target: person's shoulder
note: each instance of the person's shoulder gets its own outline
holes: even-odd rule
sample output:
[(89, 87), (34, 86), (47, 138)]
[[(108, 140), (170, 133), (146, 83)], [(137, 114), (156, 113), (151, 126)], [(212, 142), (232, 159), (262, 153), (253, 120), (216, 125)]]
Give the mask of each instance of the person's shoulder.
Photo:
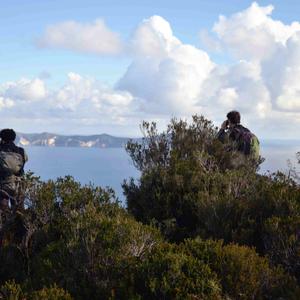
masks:
[(14, 143), (10, 146), (14, 149), (11, 150), (15, 150), (13, 151), (22, 155), (26, 154), (25, 153), (25, 149), (19, 146), (18, 146)]
[(250, 129), (249, 129), (241, 124), (237, 124), (234, 128), (238, 131), (249, 132), (251, 132)]
[(17, 146), (18, 150), (18, 154), (19, 152), (23, 157), (26, 163), (27, 160), (28, 162), (28, 156), (24, 148), (22, 147)]
[(24, 151), (26, 150), (22, 147), (15, 145), (15, 147), (22, 151)]
[(17, 146), (16, 146), (18, 149), (20, 153), (25, 154), (25, 149), (23, 147)]

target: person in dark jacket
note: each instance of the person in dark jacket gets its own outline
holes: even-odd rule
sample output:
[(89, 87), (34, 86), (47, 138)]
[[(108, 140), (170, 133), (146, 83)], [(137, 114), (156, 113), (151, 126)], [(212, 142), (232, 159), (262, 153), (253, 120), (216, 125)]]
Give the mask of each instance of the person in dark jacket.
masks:
[(6, 169), (1, 165), (0, 172), (0, 209), (4, 210), (9, 208), (9, 200), (12, 208), (16, 205), (17, 197), (20, 196), (20, 183), (24, 174), (24, 166), (28, 159), (27, 155), (24, 149), (15, 145), (16, 134), (13, 129), (4, 129), (0, 131), (0, 153), (1, 157), (0, 164), (6, 164), (6, 156), (10, 158), (10, 166), (14, 167), (15, 165), (16, 172), (7, 172), (7, 164)]
[(219, 131), (217, 135), (217, 138), (223, 143), (225, 142), (227, 138), (229, 138), (233, 141), (236, 141), (238, 137), (236, 132), (235, 128), (239, 128), (239, 127), (243, 128), (243, 127), (240, 123), (241, 117), (239, 112), (237, 111), (232, 111), (227, 114), (227, 119), (224, 121), (223, 122)]
[(240, 161), (244, 160), (244, 158), (250, 158), (256, 164), (259, 160), (259, 141), (255, 135), (247, 128), (240, 124), (241, 120), (241, 114), (237, 111), (230, 111), (227, 115), (227, 119), (223, 122), (219, 131), (217, 134), (217, 137), (222, 143), (231, 142), (231, 146), (227, 149), (230, 150), (236, 151), (240, 153), (239, 158)]

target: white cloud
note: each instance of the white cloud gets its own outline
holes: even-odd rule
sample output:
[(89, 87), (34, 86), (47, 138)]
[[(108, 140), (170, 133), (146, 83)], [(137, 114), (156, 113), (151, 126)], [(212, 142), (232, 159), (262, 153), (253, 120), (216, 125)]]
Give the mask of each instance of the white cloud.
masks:
[(284, 46), (289, 38), (293, 36), (296, 32), (300, 31), (300, 23), (294, 22), (289, 25), (284, 25), (281, 21), (273, 20), (270, 16), (274, 8), (272, 5), (263, 7), (254, 2), (250, 7), (245, 10), (238, 13), (234, 14), (228, 18), (224, 16), (220, 16), (218, 22), (214, 25), (213, 30), (226, 47), (239, 58), (246, 59), (256, 59), (260, 60), (270, 56), (275, 51), (277, 47)]
[(129, 113), (133, 113), (134, 107), (134, 98), (128, 91), (115, 90), (103, 85), (92, 78), (84, 77), (72, 72), (68, 74), (66, 83), (57, 89), (51, 89), (47, 88), (45, 82), (40, 79), (32, 79), (34, 80), (25, 79), (15, 82), (9, 82), (2, 85), (0, 95), (0, 110), (3, 109), (3, 115), (8, 114), (7, 109), (16, 106), (10, 114), (18, 114), (20, 118), (24, 117), (29, 119), (33, 117), (38, 118), (42, 117), (47, 118), (62, 118), (90, 119), (102, 117), (107, 121), (116, 120)]
[[(119, 131), (138, 134), (138, 125), (142, 119), (158, 120), (162, 125), (173, 116), (183, 117), (198, 113), (218, 122), (222, 121), (229, 110), (235, 109), (241, 111), (243, 122), (260, 136), (271, 137), (300, 138), (300, 63), (300, 23), (296, 22), (289, 25), (272, 19), (272, 6), (262, 7), (254, 3), (247, 9), (228, 17), (220, 17), (219, 21), (214, 25), (213, 30), (217, 38), (215, 46), (233, 57), (230, 64), (216, 64), (208, 53), (192, 45), (183, 43), (175, 36), (169, 23), (161, 17), (155, 16), (140, 22), (127, 45), (132, 55), (132, 62), (116, 84), (115, 88), (106, 86), (93, 78), (85, 77), (75, 73), (69, 73), (66, 82), (56, 89), (49, 89), (43, 79), (24, 79), (3, 84), (0, 89), (0, 116), (5, 119), (17, 115), (22, 119), (34, 120), (54, 128), (64, 126), (73, 132), (77, 127), (80, 133), (86, 128), (107, 128), (117, 135)], [(61, 32), (62, 42), (49, 44), (48, 46), (58, 46), (78, 51), (104, 53), (95, 35), (97, 23), (84, 25), (75, 23), (67, 26), (63, 23), (53, 27), (49, 32)], [(78, 35), (87, 38), (84, 48), (79, 49), (79, 40), (70, 42), (71, 38), (75, 33), (75, 27)]]
[(217, 52), (221, 52), (222, 49), (220, 41), (217, 40), (213, 35), (209, 33), (207, 29), (202, 29), (199, 34), (199, 37), (201, 42), (207, 51)]
[(28, 101), (28, 102), (41, 100), (46, 97), (46, 89), (43, 80), (42, 80), (38, 78), (32, 80), (26, 79), (22, 79), (18, 81), (14, 82), (8, 82), (2, 85), (0, 88), (2, 92), (3, 97), (13, 99), (16, 101)]
[[(223, 45), (223, 49), (238, 58), (246, 60), (250, 63), (257, 65), (256, 83), (262, 86), (269, 93), (270, 100), (269, 104), (260, 102), (255, 106), (260, 112), (260, 116), (266, 116), (267, 111), (271, 112), (270, 108), (281, 111), (300, 112), (300, 83), (298, 79), (300, 74), (300, 22), (294, 22), (288, 25), (276, 20), (272, 19), (271, 15), (274, 8), (270, 5), (265, 7), (259, 6), (255, 1), (250, 7), (243, 11), (235, 14), (229, 17), (220, 16), (219, 21), (214, 25), (213, 30), (217, 35), (221, 44)], [(252, 95), (251, 91), (247, 91)], [(231, 76), (227, 75), (228, 79)], [(261, 98), (264, 97), (262, 93)]]
[(84, 53), (107, 54), (117, 54), (121, 52), (122, 48), (122, 43), (118, 34), (110, 30), (106, 25), (103, 20), (98, 19), (92, 23), (81, 23), (73, 21), (68, 21), (49, 26), (46, 30), (42, 38), (38, 39), (38, 46), (46, 48), (60, 48)]
[(238, 95), (236, 89), (234, 88), (223, 88), (219, 90), (218, 93), (217, 97), (219, 105), (223, 106), (226, 109), (232, 109), (235, 105), (236, 100), (238, 99)]
[(93, 78), (86, 78), (74, 73), (69, 73), (67, 83), (56, 91), (52, 93), (50, 100), (50, 104), (53, 109), (59, 109), (64, 113), (68, 111), (74, 114), (79, 114), (81, 119), (83, 117), (88, 118), (88, 116), (110, 116), (113, 118), (117, 118), (127, 113), (129, 108), (132, 110), (133, 106), (134, 98), (129, 92), (120, 90), (114, 90), (101, 84)]
[(170, 24), (166, 20), (159, 16), (152, 16), (151, 18), (143, 20), (143, 21), (136, 29), (131, 40), (131, 51), (137, 56), (141, 58), (147, 58), (156, 59), (160, 60), (168, 56), (168, 53), (177, 46), (179, 46), (181, 43), (173, 34)]
[(13, 100), (9, 98), (5, 98), (0, 96), (0, 112), (2, 109), (9, 108), (10, 108), (14, 106), (15, 104)]
[[(254, 2), (250, 7), (245, 10), (228, 17), (221, 16), (213, 28), (213, 32), (217, 35), (218, 39), (216, 42), (222, 45), (222, 51), (228, 53), (238, 60), (230, 65), (224, 66), (217, 65), (211, 77), (204, 83), (207, 93), (201, 94), (202, 99), (207, 98), (208, 113), (212, 115), (220, 115), (222, 107), (226, 106), (231, 109), (237, 109), (241, 111), (246, 121), (251, 121), (251, 125), (259, 129), (266, 135), (276, 135), (284, 137), (299, 137), (300, 119), (300, 83), (298, 79), (300, 75), (300, 22), (295, 22), (287, 25), (270, 17), (274, 6), (263, 7)], [(214, 107), (214, 103), (219, 103), (219, 108)], [(287, 127), (291, 127), (289, 131), (285, 132)], [(277, 125), (271, 126), (273, 122)]]
[(181, 42), (174, 36), (169, 23), (161, 17), (157, 16), (153, 16), (140, 24), (135, 31), (132, 43), (135, 53), (132, 64), (128, 68), (126, 72), (120, 80), (117, 86), (124, 90), (128, 91), (135, 96), (144, 100), (141, 104), (140, 108), (143, 112), (161, 114), (190, 114), (199, 111), (200, 107), (197, 102), (197, 97), (201, 91), (203, 82), (207, 79), (214, 66), (207, 53), (191, 45), (185, 44)]

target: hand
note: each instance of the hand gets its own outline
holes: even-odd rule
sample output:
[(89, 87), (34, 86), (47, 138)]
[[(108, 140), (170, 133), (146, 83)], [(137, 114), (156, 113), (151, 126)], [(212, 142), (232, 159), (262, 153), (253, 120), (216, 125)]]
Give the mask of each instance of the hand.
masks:
[(221, 126), (221, 130), (222, 128), (223, 130), (227, 129), (228, 125), (228, 121), (226, 119), (222, 124)]

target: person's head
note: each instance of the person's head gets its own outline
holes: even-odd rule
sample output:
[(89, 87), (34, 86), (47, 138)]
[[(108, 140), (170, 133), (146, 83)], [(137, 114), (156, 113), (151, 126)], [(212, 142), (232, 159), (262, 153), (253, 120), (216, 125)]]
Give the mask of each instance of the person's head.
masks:
[(4, 129), (0, 131), (0, 137), (2, 141), (7, 143), (10, 142), (14, 142), (16, 138), (16, 134), (14, 130), (12, 129)]
[(227, 118), (230, 123), (230, 124), (235, 125), (239, 124), (241, 119), (240, 113), (237, 111), (231, 111), (227, 114)]

